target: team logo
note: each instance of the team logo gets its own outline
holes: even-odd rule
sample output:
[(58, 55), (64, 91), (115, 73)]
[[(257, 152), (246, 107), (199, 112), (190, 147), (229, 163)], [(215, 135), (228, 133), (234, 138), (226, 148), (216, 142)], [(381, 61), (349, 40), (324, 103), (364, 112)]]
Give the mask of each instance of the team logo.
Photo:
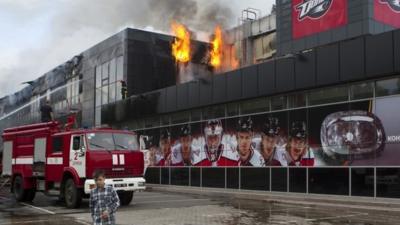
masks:
[(400, 0), (380, 0), (380, 3), (384, 4), (388, 4), (390, 8), (394, 11), (398, 13), (400, 13)]
[(303, 0), (303, 2), (294, 7), (299, 13), (298, 20), (302, 20), (307, 17), (313, 19), (317, 19), (325, 15), (329, 9), (332, 4), (333, 0)]

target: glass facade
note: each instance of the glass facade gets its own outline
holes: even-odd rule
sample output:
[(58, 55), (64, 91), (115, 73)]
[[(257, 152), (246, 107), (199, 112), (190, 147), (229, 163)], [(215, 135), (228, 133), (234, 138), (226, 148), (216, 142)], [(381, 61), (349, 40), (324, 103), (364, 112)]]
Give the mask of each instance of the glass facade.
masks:
[[(151, 164), (148, 170), (166, 170), (171, 170), (171, 184), (180, 185), (264, 191), (375, 197), (400, 197), (395, 190), (400, 185), (400, 152), (400, 129), (392, 121), (400, 121), (400, 116), (396, 113), (400, 104), (400, 97), (398, 90), (399, 78), (392, 78), (384, 80), (372, 81), (291, 94), (267, 98), (265, 97), (217, 106), (210, 106), (206, 108), (159, 116), (161, 122), (159, 126), (151, 128), (156, 140), (153, 150), (155, 158), (149, 160)], [(159, 164), (158, 160), (168, 156), (172, 157), (170, 163)], [(170, 141), (168, 147), (159, 145), (164, 137)], [(148, 129), (136, 129), (140, 138)], [(159, 173), (148, 173), (150, 180)], [(178, 171), (182, 171), (182, 175), (175, 178)], [(175, 119), (182, 117), (176, 115), (184, 115), (185, 120)], [(141, 149), (148, 149), (147, 145)]]
[(123, 99), (123, 94), (121, 91), (122, 86), (122, 82), (124, 82), (123, 71), (123, 55), (115, 58), (96, 67), (95, 72), (95, 125), (101, 125), (101, 106)]

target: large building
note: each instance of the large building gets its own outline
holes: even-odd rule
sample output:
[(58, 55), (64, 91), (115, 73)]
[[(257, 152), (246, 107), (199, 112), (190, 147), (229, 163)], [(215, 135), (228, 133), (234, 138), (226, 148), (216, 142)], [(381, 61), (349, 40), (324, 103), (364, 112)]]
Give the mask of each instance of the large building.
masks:
[[(171, 54), (171, 36), (131, 29), (127, 29), (102, 42), (38, 79), (21, 91), (0, 100), (1, 128), (37, 121), (40, 99), (50, 99), (60, 119), (70, 107), (79, 111), (79, 126), (94, 126), (104, 124), (136, 131), (142, 148), (149, 151), (148, 158), (150, 165), (146, 173), (147, 182), (166, 185), (176, 185), (283, 192), (388, 198), (400, 198), (400, 114), (400, 9), (393, 1), (373, 0), (283, 0), (277, 2), (276, 13), (258, 19), (256, 11), (246, 10), (240, 26), (229, 31), (229, 44), (237, 55), (240, 67), (221, 71), (210, 68), (204, 60), (209, 44), (195, 42), (190, 79), (182, 79), (182, 65), (177, 64)], [(123, 86), (125, 82), (127, 91), (125, 97)]]

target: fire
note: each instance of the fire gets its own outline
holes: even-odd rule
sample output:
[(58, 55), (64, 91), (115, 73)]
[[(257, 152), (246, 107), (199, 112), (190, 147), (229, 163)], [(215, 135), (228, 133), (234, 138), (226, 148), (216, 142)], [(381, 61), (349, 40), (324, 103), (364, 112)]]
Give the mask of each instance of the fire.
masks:
[(222, 57), (223, 44), (222, 31), (220, 27), (218, 25), (215, 29), (215, 34), (214, 38), (211, 43), (212, 44), (212, 48), (210, 54), (210, 64), (214, 67), (218, 67), (221, 65)]
[(233, 45), (231, 49), (230, 60), (231, 65), (231, 69), (236, 69), (238, 68), (240, 63), (236, 56), (237, 53), (236, 50), (235, 46)]
[(174, 36), (177, 36), (172, 44), (172, 53), (175, 58), (176, 61), (179, 62), (185, 63), (190, 61), (191, 56), (190, 41), (190, 33), (185, 26), (179, 23), (175, 22), (174, 21), (171, 25), (171, 26)]

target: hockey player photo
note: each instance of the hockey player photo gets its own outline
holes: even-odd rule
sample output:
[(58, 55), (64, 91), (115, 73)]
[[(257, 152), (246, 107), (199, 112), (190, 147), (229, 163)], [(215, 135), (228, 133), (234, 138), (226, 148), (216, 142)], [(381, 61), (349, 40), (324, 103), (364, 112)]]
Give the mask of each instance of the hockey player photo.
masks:
[(289, 138), (288, 142), (286, 146), (286, 161), (289, 166), (314, 166), (314, 159), (313, 152), (309, 148), (307, 141), (306, 123), (303, 121), (297, 121), (292, 123), (289, 134)]
[(190, 125), (187, 124), (180, 127), (179, 133), (179, 137), (177, 142), (172, 148), (172, 157), (171, 162), (172, 166), (190, 166), (192, 165), (191, 158), (191, 152), (192, 136), (191, 129)]
[(280, 128), (278, 122), (278, 118), (272, 117), (268, 117), (266, 123), (262, 126), (261, 138), (260, 151), (263, 158), (266, 166), (288, 166), (284, 158), (285, 150), (276, 146), (278, 141)]
[(236, 134), (237, 140), (237, 145), (239, 156), (239, 165), (242, 166), (253, 166), (260, 167), (265, 165), (264, 159), (258, 151), (254, 149), (253, 140), (253, 123), (250, 117), (246, 118), (248, 119), (242, 118), (238, 120), (237, 136)]
[(160, 143), (161, 153), (163, 154), (163, 158), (158, 162), (158, 166), (170, 166), (171, 164), (171, 135), (168, 129), (163, 129), (161, 132), (160, 139)]
[(238, 166), (238, 155), (235, 149), (228, 143), (229, 137), (223, 135), (223, 128), (221, 120), (208, 120), (204, 127), (204, 137), (197, 139), (195, 143), (192, 143), (193, 150), (192, 148), (193, 166)]

